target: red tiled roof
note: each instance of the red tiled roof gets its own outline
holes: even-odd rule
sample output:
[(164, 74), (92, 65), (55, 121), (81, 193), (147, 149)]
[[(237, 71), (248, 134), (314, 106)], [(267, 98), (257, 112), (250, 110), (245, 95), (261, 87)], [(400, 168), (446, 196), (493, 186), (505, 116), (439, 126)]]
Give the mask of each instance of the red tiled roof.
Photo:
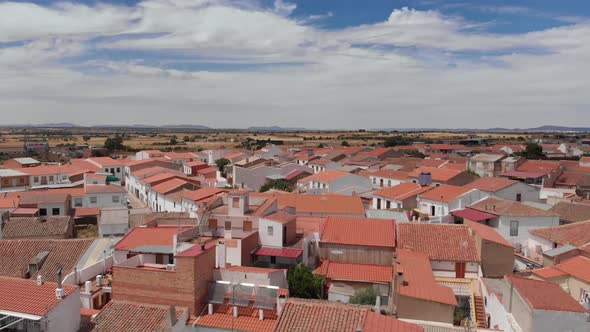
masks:
[(361, 264), (339, 263), (326, 260), (321, 262), (321, 265), (313, 273), (323, 275), (327, 278), (332, 280), (379, 283), (391, 283), (393, 279), (393, 266), (374, 265), (366, 264)]
[(427, 254), (431, 260), (440, 260), (470, 262), (479, 262), (480, 258), (477, 251), (474, 238), (470, 234), (467, 225), (441, 224), (427, 224), (399, 223), (398, 228), (399, 233), (398, 240), (398, 248), (421, 253)]
[(0, 276), (0, 310), (5, 311), (9, 311), (39, 316), (44, 316), (62, 301), (79, 288), (77, 286), (63, 285), (64, 293), (64, 299), (58, 300), (55, 295), (57, 284), (50, 282), (45, 282), (41, 285), (37, 285), (36, 280), (32, 280)]
[(210, 167), (206, 168), (205, 168), (197, 170), (197, 173), (202, 174), (208, 174), (217, 172), (217, 169)]
[(256, 251), (256, 255), (263, 256), (269, 256), (289, 258), (298, 258), (303, 252), (303, 250), (295, 248), (278, 248), (262, 247)]
[(290, 222), (295, 220), (297, 216), (290, 214), (289, 214), (282, 212), (277, 212), (279, 211), (260, 217), (262, 218), (274, 221), (282, 224)]
[(254, 308), (250, 303), (247, 307), (238, 307), (238, 317), (233, 317), (233, 306), (227, 303), (221, 304), (215, 304), (212, 316), (205, 312), (194, 321), (193, 325), (200, 326), (210, 327), (223, 330), (257, 332), (272, 332), (277, 320), (277, 314), (276, 309), (270, 310), (264, 310), (264, 320), (259, 320), (259, 310)]
[(81, 217), (94, 216), (98, 216), (100, 213), (100, 208), (75, 208), (74, 211), (74, 217)]
[(528, 231), (532, 234), (548, 240), (557, 244), (562, 245), (570, 244), (577, 247), (579, 246), (583, 246), (590, 243), (590, 220), (588, 221), (580, 222), (564, 225), (536, 229)]
[(467, 170), (468, 168), (466, 163), (461, 163), (457, 162), (453, 163), (450, 162), (441, 166), (441, 168), (446, 169), (450, 169), (462, 171), (462, 172)]
[(117, 185), (89, 185), (85, 187), (85, 192), (89, 194), (101, 194), (120, 193), (127, 193), (127, 191), (124, 187)]
[(444, 182), (448, 181), (457, 176), (463, 173), (462, 171), (458, 170), (441, 168), (429, 167), (420, 167), (410, 173), (409, 176), (411, 178), (418, 178), (422, 172), (430, 172), (433, 181), (438, 182)]
[(499, 216), (512, 216), (535, 217), (554, 217), (558, 216), (557, 214), (514, 201), (502, 199), (494, 197), (490, 197), (468, 207), (470, 208)]
[(190, 200), (196, 202), (203, 200), (221, 193), (225, 192), (225, 190), (220, 188), (214, 187), (205, 187), (194, 191), (188, 191), (188, 190), (183, 192), (182, 197)]
[(394, 200), (403, 200), (410, 197), (423, 193), (434, 188), (435, 187), (425, 186), (423, 187), (416, 183), (411, 182), (407, 182), (391, 187), (385, 188), (374, 193), (375, 196), (383, 197)]
[(47, 238), (57, 238), (70, 237), (69, 234), (73, 226), (73, 221), (71, 216), (49, 216), (44, 218), (36, 217), (13, 217), (3, 223), (2, 229), (3, 237), (6, 239), (31, 238), (38, 238), (42, 237)]
[(185, 230), (191, 226), (181, 226), (180, 228), (177, 226), (159, 226), (157, 227), (136, 227), (134, 228), (118, 242), (114, 245), (116, 250), (131, 251), (138, 247), (145, 246), (173, 246), (173, 237), (181, 231)]
[(455, 296), (451, 288), (437, 284), (434, 277), (428, 255), (422, 253), (403, 250), (399, 250), (397, 254), (397, 262), (395, 266), (395, 273), (403, 272), (403, 285), (400, 285), (399, 291), (400, 295), (430, 301), (442, 303), (456, 306), (457, 304)]
[(16, 209), (12, 209), (10, 212), (11, 215), (32, 215), (36, 214), (39, 210), (38, 208), (14, 208)]
[(46, 260), (37, 273), (32, 275), (30, 279), (35, 279), (37, 274), (41, 274), (47, 281), (57, 281), (57, 268), (62, 267), (64, 276), (72, 272), (74, 268), (82, 256), (93, 242), (93, 239), (73, 239), (71, 240), (0, 240), (0, 275), (20, 278), (27, 269), (29, 263), (35, 256), (44, 251), (48, 251), (49, 253)]
[(321, 233), (321, 242), (363, 246), (374, 246), (395, 248), (395, 243), (396, 237), (395, 230), (396, 224), (394, 220), (368, 218), (348, 217), (335, 217), (331, 216), (327, 218)]
[(407, 180), (408, 176), (409, 176), (410, 172), (397, 171), (393, 170), (383, 169), (381, 169), (376, 171), (369, 174), (367, 175), (370, 177), (380, 177), (390, 179), (403, 180)]
[(80, 172), (84, 172), (84, 171), (88, 172), (89, 170), (78, 167), (74, 165), (42, 165), (35, 167), (28, 167), (19, 169), (20, 172), (30, 175), (34, 176), (45, 175), (70, 174)]
[(497, 216), (492, 214), (472, 209), (468, 208), (465, 209), (452, 211), (451, 215), (460, 217), (468, 220), (477, 222), (480, 221), (496, 218)]
[(281, 209), (288, 207), (294, 207), (297, 213), (317, 213), (327, 215), (336, 215), (343, 214), (364, 215), (365, 213), (365, 209), (360, 196), (332, 195), (327, 194), (323, 195), (308, 195), (286, 194), (276, 194), (278, 201), (278, 208)]
[(508, 171), (501, 174), (500, 175), (500, 176), (509, 177), (520, 179), (526, 179), (528, 178), (533, 179), (540, 178), (546, 175), (546, 173), (540, 172), (535, 172), (515, 171)]
[(178, 176), (177, 172), (171, 173), (163, 172), (165, 173), (159, 173), (145, 178), (140, 181), (140, 182), (152, 185), (153, 183), (169, 179), (174, 178)]
[(467, 221), (467, 225), (478, 235), (483, 239), (503, 245), (512, 248), (512, 244), (509, 242), (493, 228), (489, 226), (473, 221)]
[(533, 274), (540, 277), (544, 279), (548, 279), (558, 277), (565, 276), (568, 274), (564, 272), (551, 266), (552, 267), (547, 267), (533, 270), (532, 273)]
[(302, 170), (295, 170), (289, 173), (285, 176), (285, 180), (289, 181), (298, 176), (302, 174), (309, 174), (309, 172)]
[(432, 167), (439, 168), (443, 165), (449, 162), (447, 161), (449, 160), (433, 159), (424, 159), (417, 165), (420, 167)]
[(587, 310), (561, 288), (558, 284), (509, 275), (505, 277), (515, 288), (522, 297), (526, 300), (530, 307), (534, 309), (560, 311), (585, 313)]
[[(170, 306), (138, 303), (115, 300), (111, 300), (96, 317), (92, 324), (91, 332), (114, 331), (146, 331), (159, 332), (170, 331), (171, 329), (167, 322), (167, 316)], [(175, 311), (177, 320), (181, 317), (186, 309), (176, 308)]]
[[(576, 256), (563, 261), (558, 264), (551, 267), (556, 271), (552, 272), (557, 276), (560, 271), (562, 275), (570, 275), (575, 277), (585, 282), (590, 283), (590, 258), (583, 256)], [(541, 275), (545, 271), (541, 271), (541, 274), (539, 274), (537, 270), (534, 270), (533, 273), (537, 274)]]
[(299, 180), (297, 181), (303, 183), (313, 181), (325, 182), (329, 182), (337, 179), (344, 176), (350, 175), (350, 173), (334, 170), (325, 170), (327, 171), (320, 172), (309, 176)]
[(483, 190), (481, 191), (495, 192), (510, 186), (518, 182), (519, 181), (511, 180), (506, 178), (498, 177), (483, 177), (465, 185), (465, 187), (469, 188)]
[(408, 323), (392, 317), (379, 314), (372, 311), (368, 310), (362, 330), (364, 332), (423, 332), (424, 328), (418, 325)]
[(427, 191), (423, 193), (418, 196), (422, 199), (426, 199), (434, 201), (448, 203), (460, 196), (463, 195), (472, 190), (473, 189), (462, 187), (443, 184), (439, 186)]
[(550, 209), (549, 211), (554, 213), (560, 216), (560, 220), (564, 222), (575, 223), (587, 220), (590, 220), (590, 204), (584, 204), (565, 202), (559, 202)]
[(315, 331), (350, 332), (355, 332), (364, 322), (367, 309), (356, 306), (317, 300), (307, 300), (290, 298), (285, 304), (273, 332)]
[(152, 190), (161, 194), (166, 194), (171, 192), (172, 191), (182, 187), (189, 183), (181, 179), (174, 178), (174, 179), (169, 180), (156, 185), (151, 188)]
[(124, 165), (125, 162), (122, 160), (116, 160), (110, 157), (94, 157), (92, 158), (88, 158), (87, 160), (91, 162), (95, 162), (97, 164), (103, 166), (101, 167), (110, 166), (108, 167), (115, 166), (120, 166)]
[(248, 273), (261, 273), (266, 274), (278, 272), (283, 272), (287, 270), (283, 269), (279, 269), (267, 268), (248, 266), (240, 266), (232, 265), (230, 266), (226, 266), (224, 269), (228, 271), (232, 271)]
[(547, 174), (559, 168), (560, 164), (559, 161), (545, 161), (531, 160), (527, 160), (517, 168), (518, 171), (531, 172), (536, 172), (540, 173)]

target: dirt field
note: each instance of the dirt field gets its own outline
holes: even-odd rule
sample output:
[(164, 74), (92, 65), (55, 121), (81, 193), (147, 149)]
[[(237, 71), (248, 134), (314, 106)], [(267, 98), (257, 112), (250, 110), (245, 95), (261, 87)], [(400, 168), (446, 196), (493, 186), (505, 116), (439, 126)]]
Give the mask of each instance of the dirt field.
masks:
[[(349, 132), (296, 132), (274, 133), (259, 132), (255, 133), (241, 132), (212, 132), (160, 131), (153, 129), (148, 132), (135, 132), (131, 130), (86, 130), (52, 129), (0, 130), (0, 147), (20, 147), (26, 142), (39, 141), (48, 142), (51, 147), (70, 144), (89, 144), (95, 146), (102, 146), (107, 138), (117, 134), (124, 135), (124, 145), (137, 150), (150, 149), (179, 149), (193, 151), (200, 149), (213, 149), (227, 147), (234, 147), (247, 138), (258, 140), (283, 141), (285, 146), (292, 147), (327, 145), (339, 145), (345, 140), (351, 145), (370, 145), (382, 143), (389, 136), (401, 135), (418, 140), (424, 139), (433, 140), (444, 140), (465, 138), (469, 136), (487, 137), (508, 140), (515, 139), (522, 134), (513, 133), (499, 134), (493, 133), (477, 134), (438, 132), (410, 133), (397, 133), (353, 131)], [(177, 144), (171, 144), (171, 140), (176, 140)]]

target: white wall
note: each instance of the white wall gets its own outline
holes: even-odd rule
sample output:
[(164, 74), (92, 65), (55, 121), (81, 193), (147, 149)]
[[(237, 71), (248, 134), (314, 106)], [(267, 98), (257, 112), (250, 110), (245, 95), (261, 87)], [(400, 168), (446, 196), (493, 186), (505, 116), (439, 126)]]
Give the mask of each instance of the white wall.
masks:
[[(282, 231), (283, 225), (280, 223), (276, 222), (263, 218), (259, 218), (259, 241), (262, 246), (281, 247), (283, 246), (283, 229)], [(273, 235), (268, 235), (268, 227), (273, 227)]]
[[(537, 229), (559, 225), (559, 217), (520, 217), (500, 216), (497, 231), (507, 240), (512, 243), (520, 243), (524, 248), (528, 247), (529, 249), (534, 250), (536, 244), (542, 245), (543, 252), (544, 251), (552, 249), (551, 243), (547, 241), (545, 242), (541, 239), (532, 236), (529, 231)], [(518, 234), (517, 236), (510, 236), (510, 225), (511, 221), (519, 221)]]
[(533, 309), (532, 314), (533, 322), (532, 331), (549, 331), (586, 332), (590, 331), (590, 322), (587, 322), (588, 313), (569, 312), (548, 310), (539, 310)]
[(497, 325), (499, 330), (506, 332), (517, 332), (512, 329), (512, 327), (507, 317), (507, 313), (502, 303), (498, 298), (495, 293), (492, 293), (487, 296), (487, 302), (486, 311), (490, 316), (490, 329)]
[(60, 301), (47, 315), (48, 327), (47, 332), (77, 332), (80, 328), (81, 317), (80, 312), (81, 307), (80, 290), (79, 288)]

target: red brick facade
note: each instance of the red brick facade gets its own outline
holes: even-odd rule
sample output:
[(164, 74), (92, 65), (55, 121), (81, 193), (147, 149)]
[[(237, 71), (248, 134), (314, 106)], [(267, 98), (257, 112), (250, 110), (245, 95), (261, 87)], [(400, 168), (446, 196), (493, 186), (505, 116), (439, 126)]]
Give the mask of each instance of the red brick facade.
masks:
[(213, 280), (213, 271), (215, 264), (215, 246), (196, 256), (188, 257), (177, 257), (175, 271), (158, 270), (141, 268), (114, 266), (113, 271), (113, 279), (112, 283), (113, 299), (155, 304), (174, 305), (189, 308), (190, 315), (197, 315), (205, 307), (208, 288), (208, 283)]

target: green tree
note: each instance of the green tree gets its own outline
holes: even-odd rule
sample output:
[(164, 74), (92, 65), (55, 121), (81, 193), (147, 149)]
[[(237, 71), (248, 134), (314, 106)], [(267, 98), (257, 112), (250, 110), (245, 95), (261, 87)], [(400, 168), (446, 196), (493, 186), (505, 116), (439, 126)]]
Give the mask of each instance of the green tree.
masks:
[(376, 301), (376, 297), (381, 294), (379, 294), (376, 288), (372, 287), (368, 287), (358, 290), (356, 290), (354, 296), (350, 297), (349, 303), (353, 304), (366, 305), (375, 305)]
[(86, 142), (90, 140), (91, 138), (91, 136), (85, 135), (83, 137), (83, 141)]
[(231, 161), (225, 158), (221, 158), (217, 160), (216, 161), (216, 165), (217, 165), (220, 172), (224, 172), (224, 168), (231, 163)]
[(288, 192), (291, 192), (293, 189), (292, 185), (287, 181), (283, 179), (271, 179), (273, 180), (269, 180), (260, 188), (260, 192), (265, 192), (271, 189), (275, 189)]
[(288, 276), (289, 292), (291, 296), (295, 297), (313, 299), (320, 299), (322, 294), (323, 276), (313, 274), (309, 269), (309, 268), (301, 263), (300, 263), (288, 270)]
[(178, 142), (176, 137), (171, 137), (169, 141), (170, 145), (176, 145)]
[(342, 141), (341, 145), (347, 147), (351, 146), (350, 145), (345, 139), (344, 141)]
[(123, 142), (123, 138), (122, 137), (118, 135), (114, 137), (110, 137), (105, 140), (104, 147), (110, 152), (121, 150), (125, 150), (125, 146), (121, 143)]
[(529, 143), (528, 145), (527, 143), (524, 153), (525, 158), (530, 159), (541, 159), (543, 156), (543, 148), (539, 144), (533, 143)]

